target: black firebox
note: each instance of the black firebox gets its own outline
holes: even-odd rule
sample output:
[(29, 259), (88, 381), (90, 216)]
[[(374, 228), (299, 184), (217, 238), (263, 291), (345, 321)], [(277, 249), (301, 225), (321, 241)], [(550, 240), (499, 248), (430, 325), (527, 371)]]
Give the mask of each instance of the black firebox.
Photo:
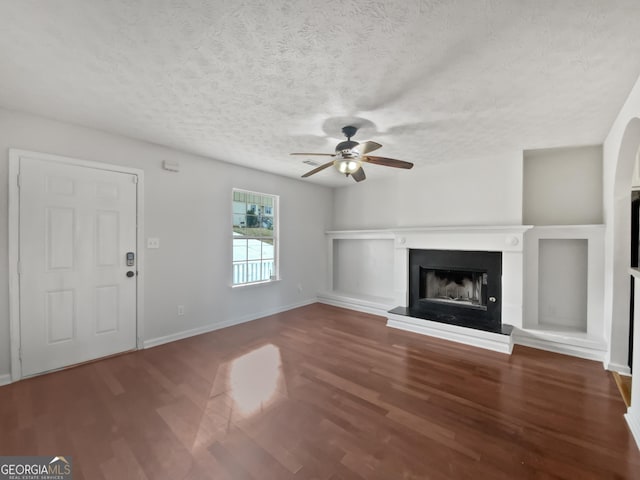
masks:
[(501, 298), (502, 252), (410, 249), (409, 257), (409, 315), (434, 321), (495, 332), (501, 332)]

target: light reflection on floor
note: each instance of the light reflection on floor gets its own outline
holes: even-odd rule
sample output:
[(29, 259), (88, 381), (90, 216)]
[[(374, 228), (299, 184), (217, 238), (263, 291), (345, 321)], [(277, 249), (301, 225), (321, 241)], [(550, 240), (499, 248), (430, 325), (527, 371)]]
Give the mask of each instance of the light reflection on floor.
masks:
[(272, 344), (268, 344), (233, 360), (230, 367), (229, 376), (229, 394), (242, 415), (249, 416), (268, 406), (274, 399), (279, 388), (284, 381), (282, 375), (280, 350)]
[(217, 439), (226, 436), (234, 427), (257, 418), (257, 415), (287, 398), (287, 385), (282, 369), (282, 362), (279, 348), (272, 344), (267, 344), (220, 365), (218, 369), (196, 432), (185, 439), (185, 443), (193, 452), (209, 445)]

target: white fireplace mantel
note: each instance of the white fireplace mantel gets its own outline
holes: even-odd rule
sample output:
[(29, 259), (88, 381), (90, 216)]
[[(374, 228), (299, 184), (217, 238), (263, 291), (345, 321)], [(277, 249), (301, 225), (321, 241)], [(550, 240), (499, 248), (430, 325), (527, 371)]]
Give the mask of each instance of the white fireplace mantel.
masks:
[(341, 230), (327, 231), (326, 234), (329, 238), (336, 239), (398, 238), (404, 235), (437, 234), (449, 234), (472, 235), (477, 234), (484, 235), (488, 234), (505, 235), (513, 234), (520, 235), (533, 227), (529, 225), (501, 225), (497, 226), (443, 226), (421, 227), (404, 227), (384, 229), (354, 230)]

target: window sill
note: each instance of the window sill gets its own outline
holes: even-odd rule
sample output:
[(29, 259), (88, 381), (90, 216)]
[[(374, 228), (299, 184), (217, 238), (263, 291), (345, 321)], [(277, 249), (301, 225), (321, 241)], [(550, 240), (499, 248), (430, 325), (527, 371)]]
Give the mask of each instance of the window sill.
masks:
[(247, 283), (239, 284), (233, 284), (229, 286), (233, 289), (239, 288), (254, 287), (268, 284), (279, 283), (282, 279), (278, 277), (278, 278), (272, 280), (268, 280), (256, 282)]

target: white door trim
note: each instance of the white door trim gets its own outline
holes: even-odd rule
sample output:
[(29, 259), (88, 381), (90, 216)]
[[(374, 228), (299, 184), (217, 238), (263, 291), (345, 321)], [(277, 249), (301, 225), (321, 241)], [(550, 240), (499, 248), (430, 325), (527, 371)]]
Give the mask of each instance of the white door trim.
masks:
[(20, 287), (18, 271), (19, 251), (19, 222), (20, 200), (18, 182), (20, 159), (26, 157), (69, 165), (73, 165), (97, 169), (136, 175), (138, 180), (137, 187), (136, 209), (137, 223), (137, 270), (138, 268), (136, 299), (136, 344), (138, 349), (143, 348), (142, 341), (144, 337), (144, 230), (144, 170), (97, 162), (88, 161), (56, 155), (16, 149), (9, 149), (9, 220), (8, 224), (9, 268), (9, 308), (10, 330), (11, 360), (11, 381), (16, 381), (22, 379), (22, 373), (20, 357)]

